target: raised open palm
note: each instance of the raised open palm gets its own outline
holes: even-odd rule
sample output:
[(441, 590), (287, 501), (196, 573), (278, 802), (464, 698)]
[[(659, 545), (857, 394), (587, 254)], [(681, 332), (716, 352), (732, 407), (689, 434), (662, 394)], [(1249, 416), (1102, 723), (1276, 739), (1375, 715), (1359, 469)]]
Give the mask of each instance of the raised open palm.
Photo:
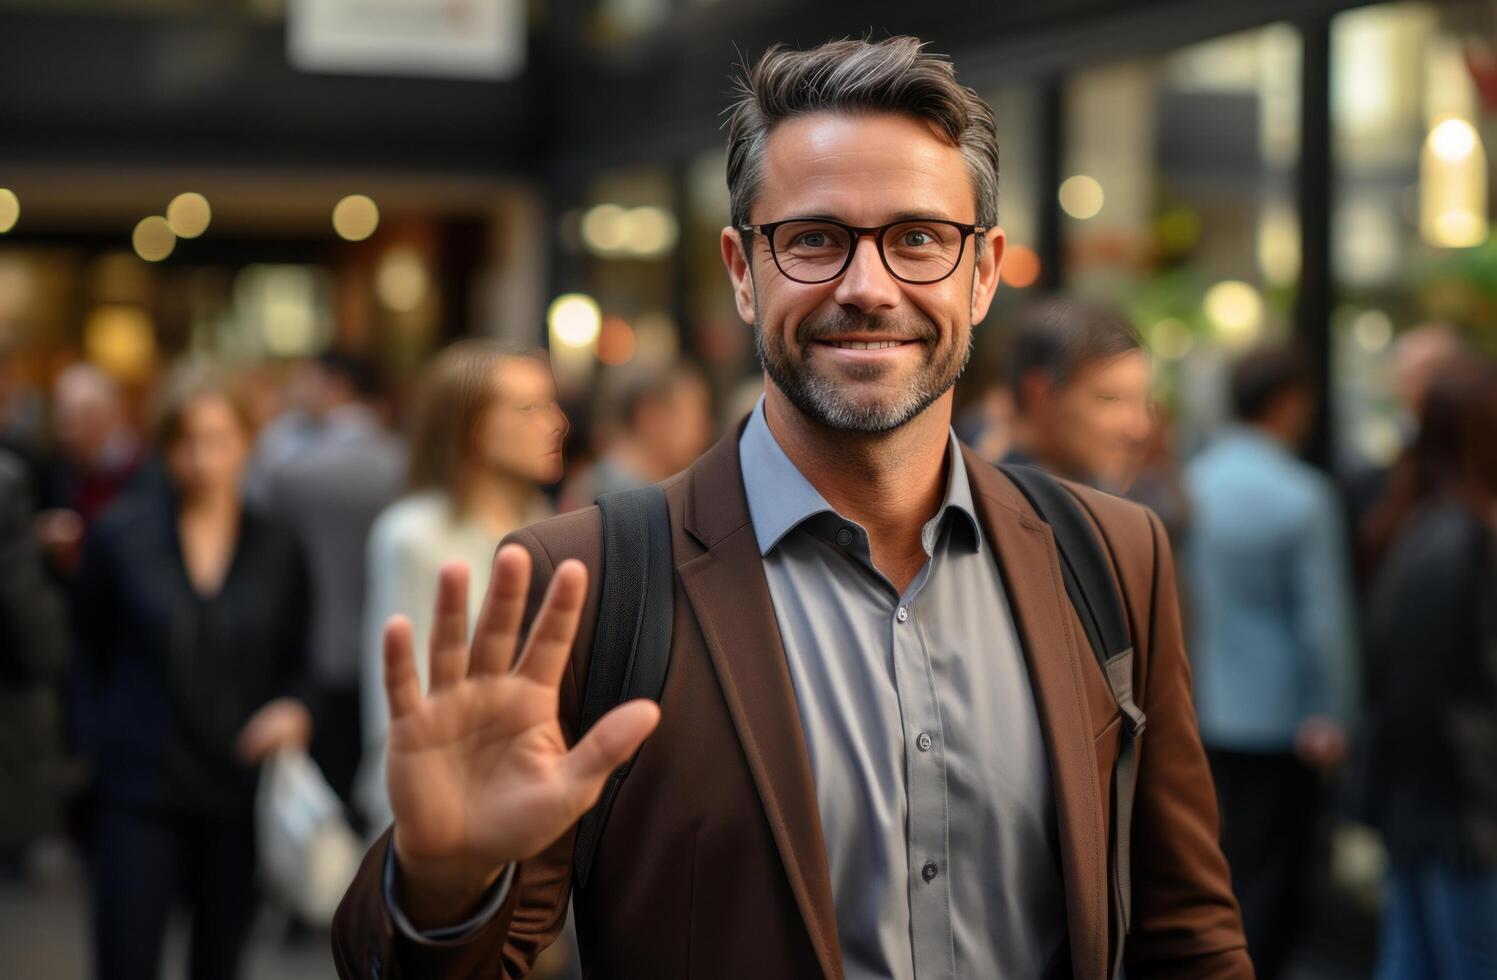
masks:
[(390, 713), (387, 771), (397, 857), (406, 880), (432, 902), (456, 908), (486, 887), (508, 863), (532, 857), (557, 839), (595, 802), (609, 774), (633, 754), (658, 723), (659, 708), (650, 701), (630, 701), (607, 714), (569, 751), (558, 723), (559, 684), (571, 651), (586, 594), (587, 570), (577, 561), (559, 564), (520, 657), (516, 658), (531, 573), (530, 555), (522, 546), (508, 545), (499, 552), (471, 646), (467, 639), (468, 569), (454, 562), (442, 568), (430, 643), (429, 691), (423, 696), (415, 668), (410, 622), (396, 616), (387, 624), (384, 640), (385, 684)]

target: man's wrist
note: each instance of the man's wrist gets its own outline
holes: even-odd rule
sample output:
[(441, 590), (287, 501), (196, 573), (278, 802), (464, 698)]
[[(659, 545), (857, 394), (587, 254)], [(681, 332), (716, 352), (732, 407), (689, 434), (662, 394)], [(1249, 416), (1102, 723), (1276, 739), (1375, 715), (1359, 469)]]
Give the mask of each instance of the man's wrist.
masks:
[(505, 866), (497, 882), (492, 885), (473, 913), (467, 919), (438, 927), (424, 928), (416, 926), (406, 914), (395, 894), (397, 873), (396, 851), (393, 845), (388, 845), (385, 853), (383, 877), (383, 889), (386, 911), (395, 930), (407, 940), (422, 946), (443, 947), (459, 946), (471, 942), (480, 934), (491, 927), (505, 904), (511, 901), (510, 892), (514, 886), (518, 865), (510, 864)]
[(398, 834), (392, 833), (390, 841), (396, 870), (396, 893), (400, 904), (416, 928), (425, 929), (444, 927), (471, 917), (487, 893), (511, 864), (502, 864), (492, 868), (475, 868), (473, 861), (457, 860), (412, 860), (403, 854), (398, 844)]

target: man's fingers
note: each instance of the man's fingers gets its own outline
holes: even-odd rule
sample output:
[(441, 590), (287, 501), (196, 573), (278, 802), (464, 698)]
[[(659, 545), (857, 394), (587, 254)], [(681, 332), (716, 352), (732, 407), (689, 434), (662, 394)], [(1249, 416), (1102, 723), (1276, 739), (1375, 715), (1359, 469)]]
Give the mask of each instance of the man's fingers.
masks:
[(467, 609), (469, 574), (466, 564), (460, 561), (449, 561), (441, 566), (430, 638), (430, 690), (437, 690), (452, 685), (464, 677), (467, 671), (468, 634), (467, 629)]
[(559, 685), (562, 672), (569, 657), (578, 627), (587, 589), (587, 572), (581, 562), (569, 558), (558, 566), (531, 629), (524, 654), (515, 671), (541, 684)]
[(519, 544), (509, 544), (499, 549), (494, 560), (490, 583), (478, 621), (473, 641), (469, 667), (469, 675), (505, 673), (511, 665), (518, 647), (530, 581), (532, 563), (528, 550)]
[(660, 707), (648, 699), (637, 699), (618, 706), (603, 716), (562, 760), (563, 771), (585, 798), (589, 807), (595, 800), (609, 774), (631, 758), (645, 739), (654, 731), (660, 719)]
[(384, 679), (388, 705), (392, 722), (418, 710), (422, 696), (414, 658), (411, 622), (405, 616), (394, 616), (387, 622), (384, 632)]

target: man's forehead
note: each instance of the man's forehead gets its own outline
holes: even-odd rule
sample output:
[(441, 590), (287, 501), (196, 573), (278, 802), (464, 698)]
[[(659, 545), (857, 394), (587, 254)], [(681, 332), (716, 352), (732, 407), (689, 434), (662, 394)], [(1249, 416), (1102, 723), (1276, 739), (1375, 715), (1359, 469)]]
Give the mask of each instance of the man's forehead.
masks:
[(974, 220), (975, 194), (961, 153), (924, 120), (893, 113), (827, 113), (796, 117), (777, 124), (767, 139), (763, 180), (755, 203), (756, 220), (775, 220), (795, 214), (834, 217), (854, 223), (876, 223), (913, 213), (964, 221)]

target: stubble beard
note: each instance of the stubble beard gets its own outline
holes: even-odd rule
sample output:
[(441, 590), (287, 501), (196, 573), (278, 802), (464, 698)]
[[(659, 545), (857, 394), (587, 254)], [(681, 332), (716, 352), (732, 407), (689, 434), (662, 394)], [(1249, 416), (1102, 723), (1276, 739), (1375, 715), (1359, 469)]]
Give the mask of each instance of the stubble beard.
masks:
[[(898, 319), (839, 311), (830, 317), (801, 321), (796, 330), (797, 355), (789, 351), (777, 333), (772, 340), (765, 329), (756, 303), (754, 337), (756, 355), (771, 381), (802, 414), (831, 431), (876, 435), (894, 431), (914, 419), (954, 386), (965, 370), (972, 356), (974, 331), (969, 329), (966, 344), (939, 349), (940, 332), (930, 320), (917, 314)], [(859, 383), (875, 381), (888, 372), (888, 367), (875, 364), (850, 366), (844, 372), (854, 384), (827, 377), (812, 366), (808, 355), (817, 339), (853, 332), (916, 338), (923, 346), (923, 359), (907, 389), (889, 397), (858, 395)]]

